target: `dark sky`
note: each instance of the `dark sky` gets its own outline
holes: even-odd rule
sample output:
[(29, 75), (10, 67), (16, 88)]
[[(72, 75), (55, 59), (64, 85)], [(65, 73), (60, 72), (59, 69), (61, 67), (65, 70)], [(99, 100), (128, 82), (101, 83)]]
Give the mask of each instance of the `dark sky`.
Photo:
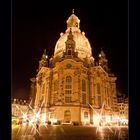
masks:
[(117, 82), (117, 90), (122, 93), (128, 94), (128, 0), (106, 1), (102, 1), (98, 0), (92, 1), (85, 0), (79, 1), (56, 1), (39, 1), (35, 2), (30, 0), (21, 2), (13, 0), (12, 5), (12, 97), (17, 98), (27, 98), (29, 94), (30, 78), (36, 76), (36, 70), (38, 67), (38, 62), (40, 59), (44, 49), (46, 48), (48, 54), (50, 57), (53, 53), (55, 45), (60, 36), (60, 32), (65, 32), (66, 28), (66, 21), (71, 14), (74, 7), (75, 11), (75, 15), (79, 16), (80, 22), (80, 29), (85, 32), (86, 37), (88, 38), (93, 50), (93, 57), (96, 58), (100, 52), (100, 48), (103, 48), (107, 58), (109, 62), (109, 66), (114, 74), (118, 77)]

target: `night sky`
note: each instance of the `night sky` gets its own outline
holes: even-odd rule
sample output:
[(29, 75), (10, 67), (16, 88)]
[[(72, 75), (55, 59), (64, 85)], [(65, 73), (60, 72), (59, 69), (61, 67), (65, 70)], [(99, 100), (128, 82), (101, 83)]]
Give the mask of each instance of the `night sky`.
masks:
[(127, 0), (107, 1), (102, 1), (98, 0), (94, 1), (90, 0), (90, 2), (84, 0), (80, 1), (76, 0), (76, 2), (72, 0), (70, 1), (46, 1), (26, 1), (20, 2), (14, 0), (12, 4), (12, 97), (17, 98), (21, 98), (26, 99), (29, 95), (30, 83), (30, 79), (36, 75), (36, 70), (38, 67), (38, 62), (42, 55), (44, 49), (46, 49), (49, 56), (53, 55), (55, 45), (60, 36), (60, 33), (65, 31), (67, 27), (66, 22), (68, 18), (72, 13), (72, 9), (75, 9), (75, 14), (80, 20), (80, 29), (85, 32), (85, 36), (89, 39), (93, 52), (93, 57), (96, 59), (102, 47), (106, 54), (111, 72), (113, 72), (117, 78), (117, 92), (124, 94), (128, 94), (128, 5)]

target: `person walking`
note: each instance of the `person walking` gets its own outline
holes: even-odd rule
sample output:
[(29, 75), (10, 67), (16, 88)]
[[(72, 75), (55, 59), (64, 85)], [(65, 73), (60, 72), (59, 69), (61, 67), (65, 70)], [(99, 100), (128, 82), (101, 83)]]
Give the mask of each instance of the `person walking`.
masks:
[(40, 124), (36, 123), (36, 128), (39, 132), (39, 125)]
[(39, 133), (39, 121), (37, 121), (36, 124), (36, 129)]
[(34, 135), (36, 139), (39, 139), (40, 138), (39, 125), (40, 122), (38, 121), (36, 121), (35, 128), (36, 126), (36, 131), (35, 135)]

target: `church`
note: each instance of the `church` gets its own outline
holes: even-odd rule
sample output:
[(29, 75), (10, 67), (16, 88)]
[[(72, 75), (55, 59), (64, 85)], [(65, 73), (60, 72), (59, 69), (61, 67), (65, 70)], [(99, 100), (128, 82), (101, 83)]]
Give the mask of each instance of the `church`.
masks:
[(37, 74), (34, 78), (31, 79), (32, 83), (33, 107), (37, 110), (41, 107), (41, 118), (46, 122), (50, 121), (53, 125), (53, 122), (59, 121), (62, 123), (73, 123), (75, 122), (82, 125), (87, 124), (92, 124), (99, 125), (100, 121), (104, 122), (109, 121), (116, 118), (118, 110), (117, 109), (116, 83), (117, 76), (116, 78), (113, 73), (110, 72), (108, 65), (108, 61), (104, 52), (101, 48), (98, 61), (95, 60), (92, 54), (92, 50), (95, 47), (91, 47), (90, 43), (86, 37), (84, 32), (81, 32), (80, 27), (80, 21), (73, 11), (71, 15), (66, 22), (67, 26), (65, 33), (60, 33), (60, 37), (56, 43), (53, 56), (50, 59), (47, 55), (46, 50), (45, 50), (39, 62), (39, 66)]

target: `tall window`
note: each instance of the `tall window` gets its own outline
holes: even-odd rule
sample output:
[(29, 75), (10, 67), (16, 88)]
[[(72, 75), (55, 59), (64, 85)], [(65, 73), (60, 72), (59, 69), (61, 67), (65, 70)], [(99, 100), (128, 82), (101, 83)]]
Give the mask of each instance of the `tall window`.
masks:
[(88, 112), (84, 112), (84, 119), (88, 119)]
[(72, 87), (72, 80), (71, 76), (67, 76), (66, 79), (65, 92), (65, 101), (66, 103), (70, 103), (71, 101)]
[(42, 94), (44, 94), (45, 84), (43, 84), (42, 89)]
[(58, 83), (57, 79), (54, 83), (54, 91), (57, 91), (58, 87)]
[(100, 94), (100, 85), (101, 84), (97, 83), (97, 94)]
[(53, 86), (54, 86), (53, 89), (54, 91), (53, 102), (56, 102), (57, 98), (56, 93), (57, 95), (58, 87), (58, 82), (59, 81), (55, 80)]
[(82, 104), (86, 104), (86, 81), (84, 80), (82, 80)]
[(98, 96), (98, 104), (101, 108), (101, 96)]
[(100, 84), (98, 82), (96, 86), (97, 98), (98, 102), (98, 106), (101, 107), (101, 95)]
[(71, 55), (71, 50), (68, 50), (68, 55)]

